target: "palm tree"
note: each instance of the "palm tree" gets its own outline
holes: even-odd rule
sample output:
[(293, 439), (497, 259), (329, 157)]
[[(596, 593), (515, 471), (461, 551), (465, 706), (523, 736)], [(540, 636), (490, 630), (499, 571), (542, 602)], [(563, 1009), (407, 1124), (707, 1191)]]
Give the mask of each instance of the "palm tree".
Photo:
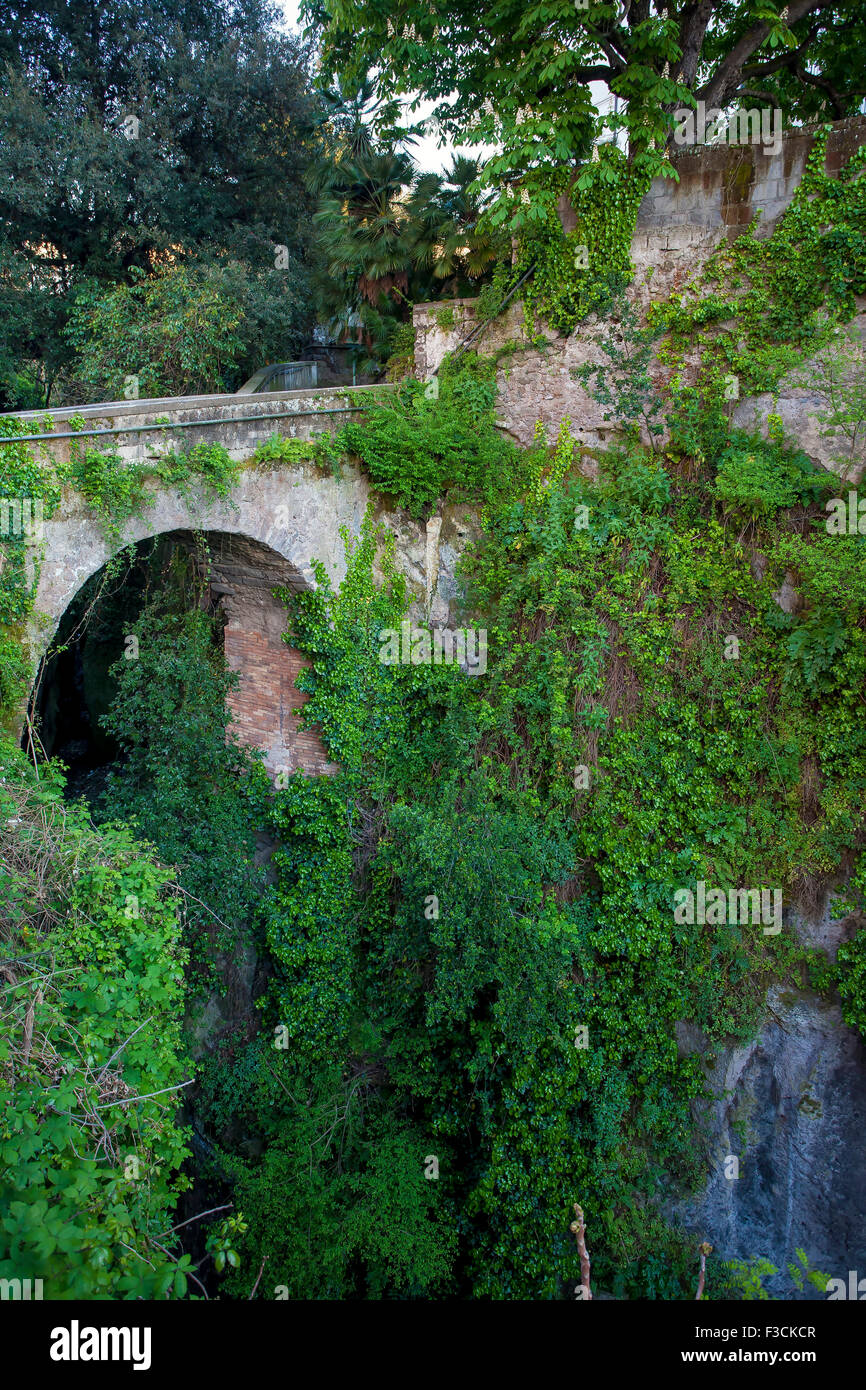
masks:
[(457, 154), (453, 159), (451, 168), (445, 175), (423, 174), (416, 181), (407, 205), (413, 226), (413, 248), (416, 264), (432, 273), (431, 294), (435, 297), (456, 296), (477, 290), (480, 281), (492, 267), (498, 253), (497, 243), (481, 222), (484, 204), (477, 187), (482, 162)]
[(350, 87), (336, 87), (322, 92), (325, 154), (311, 180), (320, 202), (314, 217), (321, 263), (315, 286), (321, 313), (334, 337), (365, 342), (372, 355), (387, 355), (387, 345), (396, 324), (409, 318), (413, 301), (471, 292), (493, 263), (497, 252), (489, 235), (479, 227), (483, 206), (477, 190), (478, 162), (458, 155), (447, 175), (419, 174), (403, 146), (411, 137), (396, 125), (399, 104), (376, 99), (374, 83), (367, 78)]
[(389, 316), (404, 317), (413, 265), (409, 220), (404, 199), (414, 181), (414, 170), (409, 156), (397, 152), (373, 153), (357, 160), (341, 159), (335, 167), (314, 218), (328, 283), (319, 287), (343, 337), (353, 317), (369, 329), (369, 308)]

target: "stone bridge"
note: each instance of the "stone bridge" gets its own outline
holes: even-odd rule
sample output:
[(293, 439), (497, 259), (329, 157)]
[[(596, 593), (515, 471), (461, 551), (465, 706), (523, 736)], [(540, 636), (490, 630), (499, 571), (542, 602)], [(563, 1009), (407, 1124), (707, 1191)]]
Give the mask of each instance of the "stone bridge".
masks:
[[(341, 583), (346, 568), (341, 526), (357, 537), (370, 498), (369, 482), (356, 467), (344, 465), (338, 478), (307, 461), (242, 467), (229, 500), (208, 498), (193, 486), (187, 496), (155, 479), (147, 485), (149, 507), (125, 527), (121, 543), (113, 542), (82, 497), (67, 487), (55, 517), (44, 522), (43, 552), (30, 634), (34, 676), (70, 603), (122, 546), (165, 534), (183, 543), (195, 532), (205, 533), (211, 552), (211, 595), (226, 611), (225, 650), (229, 666), (241, 675), (231, 702), (239, 738), (263, 751), (269, 770), (302, 768), (309, 772), (334, 771), (320, 740), (312, 731), (300, 732), (294, 713), (306, 699), (295, 687), (295, 678), (307, 658), (284, 642), (285, 610), (272, 591), (277, 586), (299, 590), (315, 586), (312, 561), (322, 561), (335, 588)], [(131, 461), (145, 461), (154, 447), (220, 441), (237, 461), (248, 462), (256, 447), (275, 432), (302, 440), (334, 428), (360, 409), (359, 398), (378, 388), (362, 387), (348, 393), (339, 389), (271, 393), (249, 397), (223, 396), (126, 402), (52, 411), (50, 432), (45, 429), (45, 411), (17, 416), (33, 425), (33, 448), (42, 447), (58, 461), (67, 458), (73, 439), (84, 439)], [(438, 603), (440, 517), (424, 529), (401, 514), (389, 514), (378, 507), (377, 514), (396, 534), (398, 560), (421, 611)], [(84, 417), (84, 429), (68, 427), (74, 416)], [(451, 518), (449, 534), (460, 529), (459, 519)]]

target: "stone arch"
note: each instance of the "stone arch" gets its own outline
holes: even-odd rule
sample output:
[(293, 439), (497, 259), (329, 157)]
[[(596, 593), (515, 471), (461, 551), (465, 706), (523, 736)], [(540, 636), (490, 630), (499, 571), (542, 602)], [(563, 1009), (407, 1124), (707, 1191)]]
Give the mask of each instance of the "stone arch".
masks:
[(45, 523), (43, 551), (30, 636), (34, 679), (65, 612), (86, 583), (126, 545), (163, 535), (179, 538), (203, 531), (211, 542), (213, 593), (226, 611), (225, 643), (229, 666), (240, 673), (240, 686), (233, 698), (233, 713), (241, 741), (264, 751), (266, 765), (273, 774), (283, 768), (319, 773), (335, 771), (319, 738), (310, 731), (299, 733), (294, 713), (306, 699), (293, 683), (306, 658), (282, 641), (286, 612), (270, 591), (276, 586), (303, 589), (316, 585), (311, 561), (321, 561), (336, 588), (345, 574), (345, 551), (339, 528), (345, 526), (351, 535), (358, 535), (369, 495), (366, 482), (357, 470), (345, 469), (342, 478), (329, 477), (304, 464), (272, 470), (244, 470), (229, 500), (190, 499), (173, 490), (152, 488), (149, 508), (127, 526), (120, 541), (109, 540), (103, 527), (74, 494), (65, 496), (55, 519)]
[(269, 469), (243, 469), (228, 500), (210, 500), (197, 495), (187, 498), (176, 489), (148, 488), (149, 507), (125, 527), (121, 541), (111, 541), (97, 519), (76, 494), (66, 490), (56, 516), (44, 524), (44, 545), (35, 603), (37, 619), (31, 630), (34, 660), (38, 662), (52, 639), (62, 616), (82, 586), (126, 545), (167, 533), (182, 531), (222, 532), (260, 542), (289, 562), (307, 587), (316, 585), (311, 562), (321, 560), (335, 588), (345, 575), (345, 553), (339, 530), (345, 525), (351, 535), (358, 535), (370, 492), (366, 481), (357, 469), (345, 467), (341, 478), (325, 475), (308, 464)]

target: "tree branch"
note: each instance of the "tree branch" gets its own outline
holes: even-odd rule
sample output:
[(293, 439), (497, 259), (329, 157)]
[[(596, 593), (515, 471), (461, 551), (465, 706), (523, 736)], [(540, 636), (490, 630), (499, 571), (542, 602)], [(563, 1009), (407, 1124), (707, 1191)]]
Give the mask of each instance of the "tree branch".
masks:
[(772, 108), (777, 109), (781, 109), (780, 103), (778, 97), (773, 94), (760, 89), (742, 88), (738, 88), (736, 94), (737, 99), (745, 98), (764, 101)]
[[(768, 22), (761, 22), (752, 26), (739, 40), (721, 62), (715, 72), (695, 94), (698, 99), (703, 99), (707, 106), (720, 107), (732, 96), (739, 84), (740, 75), (747, 60), (763, 43), (769, 34), (771, 26)], [(790, 0), (787, 24), (789, 29), (807, 15), (832, 6), (838, 0)]]
[[(842, 97), (827, 79), (817, 75), (808, 73), (805, 69), (798, 65), (795, 75), (803, 82), (826, 92), (829, 97), (838, 118), (844, 117), (845, 112), (845, 103)], [(852, 95), (864, 95), (864, 88), (856, 90)]]
[(820, 26), (813, 26), (799, 48), (788, 50), (774, 58), (767, 61), (744, 64), (741, 71), (743, 77), (756, 76), (764, 77), (796, 62), (798, 58), (808, 51), (818, 34)]
[(620, 53), (606, 36), (598, 34), (595, 30), (589, 29), (589, 36), (602, 50), (608, 59), (614, 76), (625, 70), (628, 61), (627, 56)]
[(684, 84), (690, 87), (694, 81), (697, 70), (706, 30), (713, 11), (713, 0), (700, 0), (700, 3), (688, 5), (682, 12), (680, 19), (680, 46), (683, 54), (680, 64)]

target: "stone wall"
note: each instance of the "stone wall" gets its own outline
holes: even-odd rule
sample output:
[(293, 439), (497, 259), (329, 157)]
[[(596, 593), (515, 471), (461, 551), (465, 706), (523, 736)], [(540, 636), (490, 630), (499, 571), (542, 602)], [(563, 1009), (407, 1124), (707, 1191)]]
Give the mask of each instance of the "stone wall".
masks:
[[(300, 671), (311, 664), (302, 652), (285, 643), (286, 609), (274, 591), (280, 589), (299, 591), (305, 587), (296, 570), (274, 551), (249, 537), (217, 533), (207, 536), (210, 553), (209, 597), (225, 612), (224, 651), (229, 669), (238, 674), (238, 684), (227, 699), (234, 722), (233, 731), (239, 742), (264, 753), (264, 764), (271, 774), (301, 770), (311, 775), (332, 774), (339, 768), (330, 761), (318, 730), (301, 728), (297, 716), (308, 697), (296, 688), (295, 680)], [(188, 547), (189, 537), (178, 538)]]
[[(797, 131), (784, 137), (779, 154), (765, 153), (762, 146), (704, 146), (675, 153), (673, 160), (680, 181), (654, 180), (641, 205), (631, 249), (636, 275), (628, 295), (644, 311), (651, 299), (664, 299), (673, 291), (682, 290), (723, 238), (738, 236), (759, 213), (759, 233), (769, 233), (790, 202), (800, 181), (816, 135)], [(492, 354), (510, 340), (522, 349), (503, 358), (498, 371), (498, 409), (500, 426), (525, 446), (531, 443), (539, 419), (553, 441), (563, 417), (568, 417), (576, 440), (587, 448), (606, 445), (617, 432), (602, 408), (571, 375), (574, 368), (607, 360), (597, 342), (598, 325), (592, 316), (567, 339), (548, 331), (543, 352), (530, 347), (524, 327), (522, 306), (514, 301), (474, 344), (482, 354)], [(417, 305), (414, 311), (416, 373), (424, 380), (434, 374), (446, 353), (455, 349), (477, 326), (475, 300), (463, 300)], [(822, 438), (814, 411), (827, 403), (792, 378), (782, 384), (777, 408), (787, 429), (819, 464), (834, 469), (833, 446)], [(828, 139), (826, 165), (828, 172), (837, 172), (866, 139), (866, 118), (860, 116), (836, 123)], [(739, 401), (733, 415), (734, 423), (765, 431), (773, 400), (765, 396)], [(854, 329), (866, 338), (866, 297), (859, 300)], [(559, 212), (566, 230), (572, 230), (576, 218), (564, 199)], [(657, 365), (653, 375), (663, 395), (669, 376)], [(862, 459), (848, 475), (856, 483), (863, 469)]]
[[(658, 179), (653, 182), (639, 209), (637, 224), (637, 247), (647, 244), (641, 239), (665, 235), (673, 228), (682, 227), (697, 242), (700, 231), (735, 235), (759, 213), (762, 227), (770, 228), (790, 203), (802, 177), (817, 132), (805, 129), (784, 134), (778, 154), (760, 144), (722, 145), (675, 148), (672, 161), (680, 180)], [(835, 123), (827, 139), (826, 171), (836, 174), (866, 140), (866, 117), (857, 116)]]

